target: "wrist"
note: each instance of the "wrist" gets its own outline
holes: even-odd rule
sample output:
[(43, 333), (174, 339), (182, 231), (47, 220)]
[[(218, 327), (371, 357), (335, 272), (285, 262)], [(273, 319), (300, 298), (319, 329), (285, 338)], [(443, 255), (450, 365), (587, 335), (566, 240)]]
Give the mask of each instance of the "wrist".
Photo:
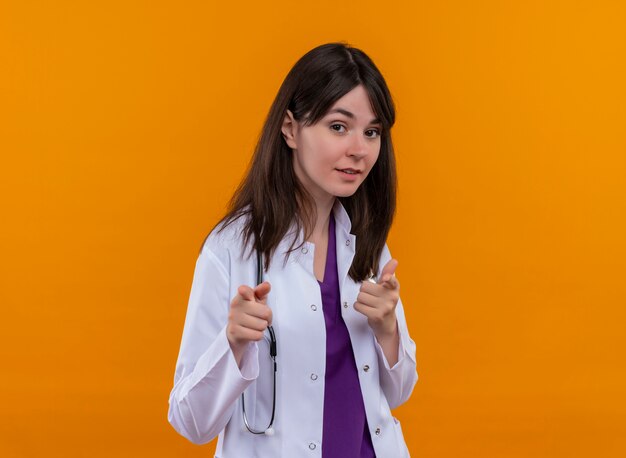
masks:
[(373, 329), (375, 335), (377, 339), (380, 343), (396, 338), (399, 334), (398, 326), (396, 317), (394, 316), (392, 321), (388, 323), (384, 323), (377, 327)]
[(382, 350), (387, 365), (391, 368), (396, 364), (399, 358), (399, 349), (400, 337), (397, 319), (391, 329), (381, 330), (377, 333), (375, 331), (375, 338)]
[(248, 341), (242, 341), (234, 339), (227, 337), (228, 342), (232, 353), (238, 366), (241, 366), (241, 361), (244, 354), (250, 342)]

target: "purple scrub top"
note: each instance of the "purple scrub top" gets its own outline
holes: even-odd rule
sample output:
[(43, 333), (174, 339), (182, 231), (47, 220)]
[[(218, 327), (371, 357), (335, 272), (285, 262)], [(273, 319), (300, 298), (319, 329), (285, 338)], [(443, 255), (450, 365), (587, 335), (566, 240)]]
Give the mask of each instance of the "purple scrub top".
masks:
[(339, 284), (336, 255), (335, 221), (331, 211), (330, 218), (328, 248), (323, 282), (318, 281), (320, 285), (326, 329), (326, 359), (322, 451), (322, 458), (375, 458), (371, 437), (369, 430), (352, 347), (348, 331), (341, 314)]

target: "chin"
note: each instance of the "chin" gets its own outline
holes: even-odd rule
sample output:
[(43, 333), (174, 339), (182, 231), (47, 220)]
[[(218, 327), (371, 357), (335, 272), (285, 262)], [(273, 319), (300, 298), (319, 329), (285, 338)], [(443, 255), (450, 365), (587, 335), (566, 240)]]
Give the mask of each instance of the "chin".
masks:
[(358, 187), (350, 190), (339, 190), (336, 192), (334, 194), (335, 197), (343, 197), (341, 198), (349, 197), (355, 194), (358, 189)]

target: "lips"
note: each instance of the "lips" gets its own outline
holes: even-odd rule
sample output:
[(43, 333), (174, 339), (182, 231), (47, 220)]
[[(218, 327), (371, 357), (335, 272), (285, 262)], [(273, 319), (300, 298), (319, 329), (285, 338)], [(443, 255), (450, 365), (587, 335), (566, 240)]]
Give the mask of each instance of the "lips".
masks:
[(350, 168), (346, 168), (344, 169), (337, 169), (338, 171), (349, 174), (354, 175), (361, 173), (361, 171), (357, 169)]

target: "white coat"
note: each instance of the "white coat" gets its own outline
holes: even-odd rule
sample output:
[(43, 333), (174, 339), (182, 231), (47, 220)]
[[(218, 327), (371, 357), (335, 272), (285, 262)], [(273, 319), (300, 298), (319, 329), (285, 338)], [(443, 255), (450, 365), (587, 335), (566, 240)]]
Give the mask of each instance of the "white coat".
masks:
[[(169, 401), (168, 420), (179, 433), (194, 443), (203, 444), (219, 435), (215, 458), (321, 457), (322, 445), (326, 340), (320, 288), (313, 271), (314, 244), (307, 242), (284, 263), (284, 254), (290, 244), (287, 237), (278, 247), (264, 278), (272, 285), (267, 304), (272, 308), (277, 344), (277, 371), (275, 435), (254, 435), (247, 431), (243, 422), (241, 395), (245, 390), (246, 414), (251, 427), (264, 431), (271, 417), (272, 399), (272, 367), (267, 340), (251, 343), (241, 359), (241, 370), (237, 365), (226, 336), (229, 306), (240, 285), (254, 286), (256, 279), (256, 256), (245, 256), (239, 235), (242, 224), (238, 221), (219, 234), (213, 231), (207, 239), (197, 260), (174, 381)], [(342, 315), (350, 335), (372, 443), (378, 458), (401, 458), (409, 456), (400, 425), (389, 411), (408, 400), (417, 379), (414, 341), (409, 336), (401, 300), (396, 308), (400, 340), (398, 362), (390, 368), (365, 316), (352, 308), (361, 286), (347, 275), (355, 253), (356, 237), (350, 233), (351, 223), (343, 206), (338, 201), (333, 209), (335, 220), (337, 259)], [(386, 245), (379, 264), (379, 272), (391, 257)]]

